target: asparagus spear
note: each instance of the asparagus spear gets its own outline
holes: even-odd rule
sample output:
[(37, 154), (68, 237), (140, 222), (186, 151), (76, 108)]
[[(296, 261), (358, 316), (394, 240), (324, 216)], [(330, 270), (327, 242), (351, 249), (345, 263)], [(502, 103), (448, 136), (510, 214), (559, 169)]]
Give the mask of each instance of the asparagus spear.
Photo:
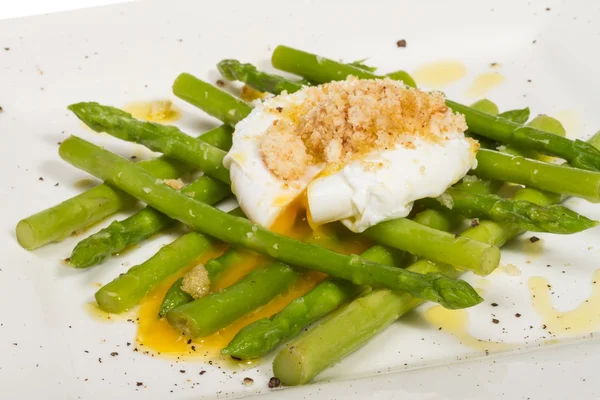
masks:
[(207, 253), (215, 248), (215, 241), (201, 234), (194, 232), (190, 232), (180, 237), (170, 244), (161, 248), (155, 255), (143, 263), (130, 268), (125, 274), (121, 275), (98, 290), (95, 295), (96, 302), (103, 311), (114, 313), (121, 313), (138, 304), (143, 297), (158, 284), (168, 277), (187, 266), (203, 254)]
[[(528, 107), (527, 108), (510, 110), (501, 113), (497, 113), (497, 116), (515, 123), (522, 125), (528, 120), (530, 115), (530, 111)], [(470, 107), (478, 109), (472, 106)], [(482, 109), (478, 111), (483, 111)]]
[[(486, 149), (480, 149), (477, 155), (478, 167), (472, 172), (476, 175), (490, 180), (505, 181), (521, 184), (543, 190), (585, 198), (592, 201), (600, 201), (600, 174), (593, 172), (556, 165), (501, 153)], [(238, 79), (244, 78), (244, 71), (235, 71), (232, 64), (229, 72)], [(257, 77), (265, 77), (270, 75), (261, 72)], [(337, 65), (344, 66), (340, 71), (344, 71), (345, 65), (333, 62)], [(243, 82), (251, 86), (257, 82)], [(552, 132), (544, 132), (548, 135), (555, 136)], [(300, 84), (296, 88), (301, 89)], [(294, 54), (298, 51), (293, 50)]]
[[(222, 274), (234, 268), (245, 260), (247, 256), (247, 252), (242, 250), (234, 249), (230, 249), (218, 257), (210, 260), (204, 265), (207, 271), (211, 286), (212, 287)], [(176, 281), (167, 292), (161, 306), (159, 313), (160, 317), (165, 317), (168, 312), (182, 305), (192, 301), (193, 297), (185, 292), (181, 288), (181, 283), (183, 279)]]
[[(474, 194), (464, 194), (456, 204), (457, 209), (468, 217), (482, 217), (500, 221), (506, 220), (519, 221), (523, 229), (556, 233), (574, 233), (595, 226), (594, 222), (562, 206), (546, 207), (541, 207), (525, 202), (514, 202), (501, 199), (491, 195), (481, 196)], [(242, 64), (234, 60), (226, 60), (219, 63), (219, 69), (226, 72), (225, 78), (239, 80), (259, 90), (280, 93), (285, 83), (285, 90), (294, 91), (300, 88), (297, 84), (284, 78), (260, 72), (252, 64)], [(529, 108), (521, 110), (515, 110), (500, 114), (507, 119), (526, 120), (529, 115)], [(498, 154), (482, 149), (478, 155), (478, 160), (487, 159)], [(484, 107), (494, 112), (495, 105), (489, 101), (476, 103), (476, 108)], [(384, 239), (389, 236), (385, 234), (372, 239), (391, 245)], [(461, 192), (449, 191), (444, 197), (458, 196)], [(550, 164), (540, 164), (538, 170), (544, 172)], [(573, 171), (559, 166), (560, 171), (573, 175)], [(379, 231), (383, 229), (384, 223), (370, 229)], [(510, 156), (506, 156), (504, 164), (509, 167)], [(533, 183), (522, 178), (518, 183)], [(527, 169), (520, 169), (522, 177), (526, 173)], [(562, 183), (556, 181), (552, 175), (554, 185)], [(579, 183), (578, 190), (585, 190)], [(394, 226), (399, 225), (400, 221), (394, 221)], [(481, 173), (479, 167), (474, 173)], [(422, 255), (415, 249), (414, 254)], [(541, 189), (554, 189), (549, 186)], [(487, 178), (496, 178), (493, 174)], [(429, 205), (438, 205), (430, 201)], [(546, 179), (551, 175), (545, 174)]]
[[(479, 295), (466, 282), (451, 280), (440, 274), (418, 275), (399, 269), (370, 262), (354, 255), (349, 256), (330, 251), (313, 244), (304, 243), (276, 234), (245, 219), (231, 216), (174, 190), (166, 185), (158, 182), (153, 176), (126, 160), (77, 137), (70, 137), (61, 144), (58, 152), (64, 160), (96, 176), (136, 197), (169, 216), (202, 232), (234, 245), (244, 247), (286, 263), (320, 271), (338, 278), (346, 279), (358, 284), (381, 285), (389, 288), (406, 290), (413, 295), (437, 302), (449, 308), (462, 308), (472, 306), (482, 301)], [(498, 249), (488, 245), (485, 262), (498, 263)]]
[[(144, 296), (166, 278), (186, 267), (203, 255), (215, 249), (216, 241), (196, 232), (190, 232), (180, 237), (168, 245), (162, 247), (156, 254), (146, 261), (131, 268), (126, 272), (105, 285), (96, 292), (95, 298), (99, 307), (104, 311), (114, 313), (121, 313), (138, 304)], [(243, 215), (239, 208), (230, 211), (232, 215)]]
[[(307, 383), (320, 372), (356, 350), (387, 327), (394, 321), (423, 302), (404, 292), (378, 289), (359, 298), (340, 310), (332, 317), (286, 345), (277, 355), (273, 364), (274, 375), (287, 385), (297, 385)], [(500, 246), (520, 231), (515, 224), (482, 221), (479, 226), (465, 231), (462, 235), (491, 244)], [(462, 273), (447, 265), (426, 260), (420, 260), (406, 269), (414, 272), (423, 273), (440, 272), (452, 277), (457, 277)]]
[[(243, 101), (223, 91), (216, 88), (212, 85), (202, 81), (187, 73), (181, 73), (175, 81), (172, 88), (174, 94), (178, 97), (194, 105), (202, 104), (202, 108), (209, 114), (217, 118), (230, 126), (234, 126), (240, 120), (244, 118), (251, 110), (250, 106)], [(210, 97), (210, 101), (205, 100)]]
[(182, 132), (176, 126), (167, 126), (151, 122), (146, 122), (135, 119), (128, 113), (113, 107), (103, 106), (94, 102), (83, 102), (70, 105), (69, 109), (90, 128), (99, 132), (105, 132), (120, 139), (139, 143), (155, 151), (159, 151), (168, 156), (178, 153), (177, 159), (200, 169), (209, 175), (225, 183), (230, 184), (229, 171), (221, 164), (226, 152), (209, 145)]
[[(79, 268), (86, 268), (102, 262), (110, 256), (119, 252), (127, 247), (140, 242), (174, 224), (176, 222), (150, 207), (145, 208), (122, 221), (115, 221), (107, 227), (79, 242), (72, 251), (70, 258), (70, 265)], [(207, 176), (203, 176), (193, 183), (182, 189), (181, 191), (197, 200), (210, 204), (215, 204), (232, 194), (228, 186)]]
[[(304, 296), (294, 300), (279, 313), (272, 317), (259, 320), (243, 328), (220, 353), (238, 358), (247, 359), (259, 357), (271, 351), (282, 343), (296, 336), (305, 327), (338, 308), (342, 304), (368, 289), (368, 287), (353, 284), (347, 281), (336, 279), (326, 279)], [(415, 216), (415, 221), (440, 229), (448, 230), (457, 221), (449, 214), (431, 210), (427, 210)], [(383, 246), (373, 246), (362, 254), (363, 258), (382, 264), (395, 265), (394, 256)]]
[(158, 313), (161, 318), (166, 316), (168, 312), (180, 306), (188, 303), (193, 301), (194, 299), (190, 294), (182, 290), (181, 286), (183, 282), (183, 277), (176, 280), (170, 287), (166, 293)]
[(193, 338), (209, 335), (228, 325), (237, 319), (263, 305), (282, 292), (299, 277), (299, 273), (283, 263), (273, 262), (252, 272), (236, 283), (220, 292), (214, 293), (178, 307), (167, 313), (167, 319), (171, 325), (182, 331), (185, 335)]
[(482, 218), (500, 222), (504, 221), (514, 223), (524, 230), (562, 234), (574, 233), (594, 227), (597, 223), (561, 205), (540, 206), (527, 201), (513, 200), (507, 200), (495, 195), (488, 195), (470, 193), (450, 187), (445, 193), (443, 202), (433, 199), (424, 199), (419, 202), (427, 207), (451, 209), (469, 218)]
[[(525, 127), (497, 116), (493, 116), (447, 99), (446, 104), (455, 111), (464, 114), (470, 130), (488, 138), (513, 144), (519, 147), (528, 148), (560, 157), (571, 163), (574, 167), (596, 171), (600, 171), (600, 152), (592, 146), (579, 140), (574, 141), (529, 127)], [(272, 63), (274, 67), (303, 77), (312, 82), (319, 83), (345, 79), (349, 75), (354, 75), (360, 78), (378, 78), (376, 74), (312, 54), (280, 45), (274, 51), (272, 57)]]
[[(416, 255), (457, 265), (482, 273), (488, 272), (496, 268), (499, 258), (499, 250), (476, 242), (470, 241), (428, 228), (407, 219), (400, 219), (386, 222), (384, 226), (371, 228), (363, 234), (377, 241), (381, 240), (384, 244), (404, 250)], [(150, 143), (153, 150), (164, 152), (181, 160), (198, 159), (203, 159), (203, 153), (197, 149), (186, 147), (190, 137), (177, 130), (161, 130), (165, 126), (159, 125), (153, 125), (153, 131), (146, 137), (147, 130), (134, 128), (138, 131), (128, 137), (136, 136), (140, 143)], [(124, 115), (119, 110), (90, 103), (89, 107), (83, 102), (74, 107), (79, 110), (86, 110), (79, 114), (83, 121), (100, 130), (110, 133), (116, 131), (117, 137), (126, 137), (120, 133), (124, 126), (138, 127), (147, 124)], [(204, 160), (204, 164), (208, 169), (207, 174), (216, 170), (220, 166), (213, 166), (211, 162), (217, 162), (216, 158), (211, 160)], [(437, 244), (434, 248), (429, 242), (414, 239), (416, 238), (432, 240)], [(160, 140), (155, 140), (153, 136), (161, 132)], [(203, 98), (204, 102), (210, 103), (209, 98)], [(111, 121), (119, 121), (118, 125)], [(218, 98), (223, 99), (224, 94)], [(113, 117), (112, 112), (117, 112)], [(96, 116), (97, 111), (100, 115)]]
[[(217, 67), (220, 73), (228, 80), (238, 80), (247, 83), (248, 85), (261, 92), (278, 93), (285, 91), (290, 93), (298, 90), (299, 84), (277, 75), (271, 74), (267, 74), (260, 72), (253, 64), (243, 64), (236, 60), (228, 59), (218, 63)], [(198, 80), (189, 80), (195, 82)], [(238, 121), (233, 121), (234, 124)]]
[[(369, 341), (397, 319), (420, 304), (421, 301), (403, 292), (378, 289), (351, 303), (329, 319), (295, 340), (287, 344), (276, 356), (273, 366), (274, 373), (285, 385), (296, 385), (306, 383), (322, 371), (347, 356)], [(488, 243), (501, 246), (521, 232), (516, 224), (483, 221), (477, 226), (462, 233), (465, 236)], [(540, 205), (550, 205), (559, 202), (560, 198), (552, 194), (531, 189), (525, 188), (518, 191), (515, 195), (515, 200), (523, 200)], [(447, 268), (443, 264), (422, 260), (410, 267), (421, 272)], [(600, 148), (600, 134), (596, 134), (587, 141), (596, 148)], [(445, 270), (453, 276), (452, 270)], [(461, 273), (455, 271), (454, 277)]]
[[(30, 216), (20, 221), (15, 229), (18, 241), (24, 249), (32, 250), (54, 241), (59, 241), (101, 220), (110, 215), (135, 203), (135, 199), (121, 191), (104, 184), (102, 184), (57, 205)], [(178, 161), (163, 156), (156, 159), (138, 162), (142, 166), (159, 179), (169, 179), (178, 178), (192, 168)], [(231, 128), (225, 125), (214, 129), (202, 135), (200, 139), (211, 145), (221, 148), (229, 148), (231, 144)]]

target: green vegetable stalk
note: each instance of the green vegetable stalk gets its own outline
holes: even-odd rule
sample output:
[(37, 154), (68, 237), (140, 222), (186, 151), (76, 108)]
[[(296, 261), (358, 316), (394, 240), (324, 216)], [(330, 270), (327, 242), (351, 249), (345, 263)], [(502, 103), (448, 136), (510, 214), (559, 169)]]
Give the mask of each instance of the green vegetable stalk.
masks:
[(178, 307), (167, 313), (167, 318), (170, 324), (182, 331), (185, 335), (193, 338), (205, 336), (212, 334), (259, 307), (267, 303), (277, 295), (281, 293), (299, 277), (299, 273), (288, 266), (279, 262), (273, 262), (268, 265), (253, 271), (239, 281), (220, 292), (214, 293)]
[(445, 193), (443, 202), (433, 199), (424, 199), (419, 202), (426, 207), (450, 209), (463, 215), (468, 218), (479, 218), (492, 220), (498, 222), (502, 221), (515, 223), (523, 230), (564, 234), (574, 233), (594, 227), (597, 223), (561, 205), (540, 206), (527, 201), (513, 200), (508, 200), (495, 195), (470, 193), (450, 187)]
[[(370, 262), (357, 256), (349, 256), (330, 251), (313, 244), (304, 243), (277, 234), (261, 227), (245, 219), (231, 216), (174, 190), (128, 161), (79, 138), (71, 137), (61, 144), (59, 151), (62, 158), (73, 165), (86, 171), (127, 192), (167, 215), (204, 233), (234, 245), (243, 247), (272, 257), (280, 261), (305, 268), (317, 270), (336, 277), (352, 281), (357, 284), (380, 285), (388, 288), (405, 290), (418, 297), (437, 302), (449, 308), (462, 308), (472, 306), (482, 301), (479, 296), (466, 282), (449, 279), (440, 274), (418, 275), (399, 269)], [(498, 252), (492, 262), (498, 263)]]
[[(456, 238), (452, 235), (426, 227), (407, 219), (393, 220), (367, 230), (364, 234), (370, 238), (392, 247), (407, 251), (413, 254), (431, 259), (450, 263), (483, 274), (488, 273), (497, 266), (499, 258), (499, 249), (461, 238)], [(136, 120), (111, 107), (101, 106), (95, 103), (80, 103), (73, 107), (81, 111), (79, 116), (85, 122), (107, 133), (115, 133), (120, 137), (124, 137), (121, 132), (124, 126), (129, 126), (137, 130), (135, 134), (136, 140), (144, 144), (150, 142), (153, 150), (163, 152), (182, 160), (195, 159), (203, 159), (205, 153), (196, 149), (186, 147), (188, 136), (176, 130), (162, 130), (163, 126), (154, 126), (147, 136), (148, 130), (144, 129), (145, 123)], [(213, 172), (220, 167), (211, 165), (218, 159), (204, 160), (206, 166)], [(156, 132), (160, 132), (160, 140), (155, 140)], [(210, 104), (211, 97), (204, 99)], [(132, 133), (125, 137), (134, 137)], [(431, 247), (430, 243), (437, 243)]]
[[(136, 244), (157, 233), (173, 225), (175, 221), (150, 207), (147, 207), (121, 221), (115, 221), (107, 227), (79, 242), (71, 253), (70, 264), (76, 268), (86, 268), (100, 263), (129, 246)], [(197, 200), (210, 204), (215, 204), (232, 194), (227, 185), (207, 176), (203, 176), (193, 183), (185, 187), (181, 191)]]
[[(423, 302), (404, 292), (381, 289), (377, 289), (347, 305), (330, 318), (286, 345), (277, 355), (273, 364), (274, 375), (287, 385), (300, 385), (308, 382), (322, 371), (358, 349), (381, 332), (394, 321)], [(481, 221), (479, 225), (463, 232), (462, 236), (494, 245), (501, 246), (521, 232), (516, 223)], [(515, 194), (515, 200), (523, 200), (540, 205), (551, 205), (560, 200), (557, 196), (524, 187)], [(450, 268), (446, 265), (425, 260), (419, 260), (407, 269), (422, 273), (443, 270), (452, 277), (458, 277), (459, 272)], [(588, 142), (596, 148), (600, 148), (600, 134), (596, 134)]]
[[(529, 127), (525, 127), (498, 116), (494, 116), (447, 99), (446, 104), (455, 111), (465, 115), (469, 130), (491, 139), (512, 144), (518, 147), (536, 150), (563, 158), (575, 167), (595, 171), (600, 171), (600, 151), (586, 143), (578, 140), (572, 141), (563, 137)], [(274, 51), (272, 57), (272, 63), (274, 67), (300, 76), (312, 82), (321, 83), (344, 79), (351, 74), (361, 78), (378, 78), (374, 73), (356, 68), (356, 72), (349, 66), (326, 58), (288, 47), (279, 45)]]
[[(153, 256), (141, 264), (132, 267), (126, 272), (100, 288), (95, 295), (98, 306), (104, 311), (112, 313), (121, 313), (137, 305), (146, 294), (167, 278), (187, 267), (203, 255), (215, 249), (216, 241), (196, 232), (190, 232), (180, 237), (168, 245), (164, 246)], [(232, 215), (243, 215), (238, 208), (231, 211)]]
[[(212, 288), (221, 275), (231, 270), (244, 261), (248, 254), (246, 251), (237, 249), (230, 249), (218, 257), (210, 260), (204, 265), (207, 271), (211, 286)], [(159, 315), (164, 318), (168, 312), (182, 305), (192, 301), (193, 297), (185, 292), (181, 288), (182, 279), (175, 281), (166, 294), (160, 308)]]
[[(243, 359), (257, 358), (271, 351), (284, 342), (298, 335), (303, 328), (333, 311), (346, 302), (369, 288), (361, 285), (355, 285), (347, 281), (338, 279), (326, 279), (305, 295), (294, 300), (279, 313), (270, 318), (264, 318), (244, 327), (220, 353)], [(384, 265), (394, 265), (394, 256), (383, 246), (373, 246), (362, 254), (361, 257)], [(438, 212), (427, 213), (427, 220), (442, 225), (447, 225), (451, 219)]]
[(92, 102), (71, 104), (68, 108), (91, 129), (100, 132), (104, 132), (121, 139), (142, 144), (152, 150), (161, 152), (168, 156), (178, 154), (177, 159), (201, 170), (208, 175), (228, 184), (230, 183), (229, 172), (222, 164), (226, 152), (209, 145), (182, 132), (176, 126), (168, 126), (150, 122), (141, 121), (134, 118), (128, 113), (113, 107), (105, 106)]
[[(28, 250), (32, 250), (54, 241), (60, 241), (74, 233), (84, 229), (112, 214), (133, 205), (137, 200), (121, 191), (105, 184), (101, 184), (57, 205), (30, 216), (20, 221), (16, 228), (17, 238), (22, 247)], [(178, 161), (163, 156), (153, 160), (141, 161), (137, 163), (159, 179), (177, 179), (192, 168)], [(230, 148), (232, 128), (224, 125), (204, 134), (198, 138), (213, 146), (221, 148)]]

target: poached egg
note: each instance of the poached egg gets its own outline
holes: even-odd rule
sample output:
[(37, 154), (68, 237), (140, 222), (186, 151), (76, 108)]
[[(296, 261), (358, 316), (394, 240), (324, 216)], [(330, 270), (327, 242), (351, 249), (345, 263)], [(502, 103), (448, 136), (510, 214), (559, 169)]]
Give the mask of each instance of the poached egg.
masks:
[(257, 104), (252, 112), (236, 125), (232, 147), (224, 159), (224, 165), (229, 168), (233, 191), (241, 208), (249, 219), (265, 227), (270, 227), (281, 213), (300, 196), (306, 195), (307, 210), (312, 223), (318, 225), (339, 220), (353, 232), (361, 232), (383, 221), (408, 216), (416, 199), (441, 196), (446, 189), (464, 177), (469, 170), (476, 167), (477, 142), (464, 136), (464, 118), (445, 107), (441, 94), (432, 95), (390, 80), (361, 80), (350, 78), (346, 80), (304, 89), (292, 94), (283, 93)]

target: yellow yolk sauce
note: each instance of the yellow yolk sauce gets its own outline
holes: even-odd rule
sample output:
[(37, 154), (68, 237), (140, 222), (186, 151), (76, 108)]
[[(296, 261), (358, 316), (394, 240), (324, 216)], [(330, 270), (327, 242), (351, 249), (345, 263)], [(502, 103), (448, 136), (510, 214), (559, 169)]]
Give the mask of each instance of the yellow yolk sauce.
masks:
[(173, 122), (177, 120), (181, 117), (181, 112), (174, 106), (170, 100), (156, 100), (154, 101), (148, 101), (128, 103), (123, 109), (123, 110), (131, 114), (135, 118), (147, 121), (164, 124)]
[[(295, 299), (305, 294), (327, 275), (312, 270), (304, 274), (285, 291), (268, 303), (217, 332), (206, 337), (195, 339), (188, 343), (189, 338), (184, 336), (169, 324), (166, 318), (159, 318), (158, 313), (166, 292), (175, 281), (187, 272), (188, 268), (164, 282), (152, 291), (142, 300), (139, 312), (137, 342), (146, 350), (150, 350), (164, 356), (181, 357), (202, 357), (214, 359), (220, 356), (220, 352), (243, 327), (259, 319), (272, 316), (280, 311)], [(271, 228), (272, 231), (297, 239), (317, 244), (332, 250), (348, 254), (359, 254), (368, 248), (370, 242), (340, 227), (327, 225), (318, 227), (314, 232), (308, 224), (305, 196), (300, 196), (299, 200), (290, 205), (278, 218)], [(222, 290), (233, 284), (253, 270), (263, 264), (264, 257), (248, 251), (242, 263), (226, 272), (211, 286), (213, 292)], [(204, 262), (221, 254), (223, 248), (197, 261)]]

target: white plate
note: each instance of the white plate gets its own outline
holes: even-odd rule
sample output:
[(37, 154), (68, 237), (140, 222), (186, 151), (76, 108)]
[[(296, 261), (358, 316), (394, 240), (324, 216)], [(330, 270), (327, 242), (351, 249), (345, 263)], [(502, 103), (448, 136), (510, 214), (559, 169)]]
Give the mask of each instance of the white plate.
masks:
[[(469, 311), (469, 334), (474, 337), (512, 343), (512, 355), (486, 357), (482, 350), (461, 344), (460, 339), (424, 320), (426, 306), (394, 325), (369, 345), (318, 377), (316, 384), (269, 394), (266, 383), (271, 374), (268, 360), (258, 367), (235, 373), (195, 362), (178, 363), (135, 353), (125, 343), (134, 339), (135, 325), (124, 322), (100, 323), (85, 310), (97, 286), (152, 254), (173, 236), (163, 236), (87, 272), (71, 270), (62, 264), (78, 237), (28, 253), (17, 245), (13, 229), (18, 220), (80, 192), (74, 183), (86, 175), (63, 163), (56, 154), (57, 143), (71, 133), (85, 137), (126, 156), (141, 149), (86, 130), (65, 108), (71, 102), (90, 100), (121, 106), (132, 101), (172, 97), (169, 86), (183, 70), (212, 81), (217, 78), (215, 63), (224, 58), (235, 58), (268, 67), (270, 52), (280, 42), (331, 57), (352, 60), (367, 57), (384, 72), (402, 68), (412, 71), (423, 63), (438, 60), (459, 60), (467, 66), (467, 75), (445, 89), (450, 97), (467, 102), (466, 90), (479, 74), (496, 70), (506, 80), (487, 94), (503, 109), (530, 106), (534, 113), (561, 114), (572, 136), (588, 137), (600, 124), (596, 101), (600, 10), (593, 2), (524, 1), (393, 1), (372, 2), (342, 1), (329, 2), (234, 1), (205, 4), (193, 1), (145, 2), (0, 22), (0, 140), (2, 176), (0, 206), (2, 228), (0, 279), (0, 395), (4, 398), (98, 399), (109, 398), (210, 398), (265, 393), (266, 398), (318, 396), (325, 398), (530, 398), (559, 399), (576, 393), (579, 398), (596, 399), (600, 390), (597, 370), (600, 346), (589, 334), (599, 329), (594, 323), (575, 335), (551, 335), (541, 327), (546, 322), (532, 309), (528, 281), (533, 276), (545, 276), (552, 285), (554, 307), (567, 312), (591, 297), (593, 275), (597, 268), (599, 228), (568, 237), (540, 235), (543, 251), (535, 255), (518, 251), (530, 235), (518, 239), (503, 252), (503, 264), (513, 263), (522, 273), (518, 277), (498, 272), (486, 280), (466, 275), (475, 287), (484, 287), (485, 303)], [(177, 100), (186, 117), (179, 124), (191, 133), (198, 133), (217, 123)], [(572, 200), (570, 206), (600, 220), (600, 207)], [(242, 386), (244, 376), (255, 378), (253, 386)], [(398, 39), (407, 39), (407, 48), (395, 47)], [(492, 312), (500, 322), (492, 324)]]

